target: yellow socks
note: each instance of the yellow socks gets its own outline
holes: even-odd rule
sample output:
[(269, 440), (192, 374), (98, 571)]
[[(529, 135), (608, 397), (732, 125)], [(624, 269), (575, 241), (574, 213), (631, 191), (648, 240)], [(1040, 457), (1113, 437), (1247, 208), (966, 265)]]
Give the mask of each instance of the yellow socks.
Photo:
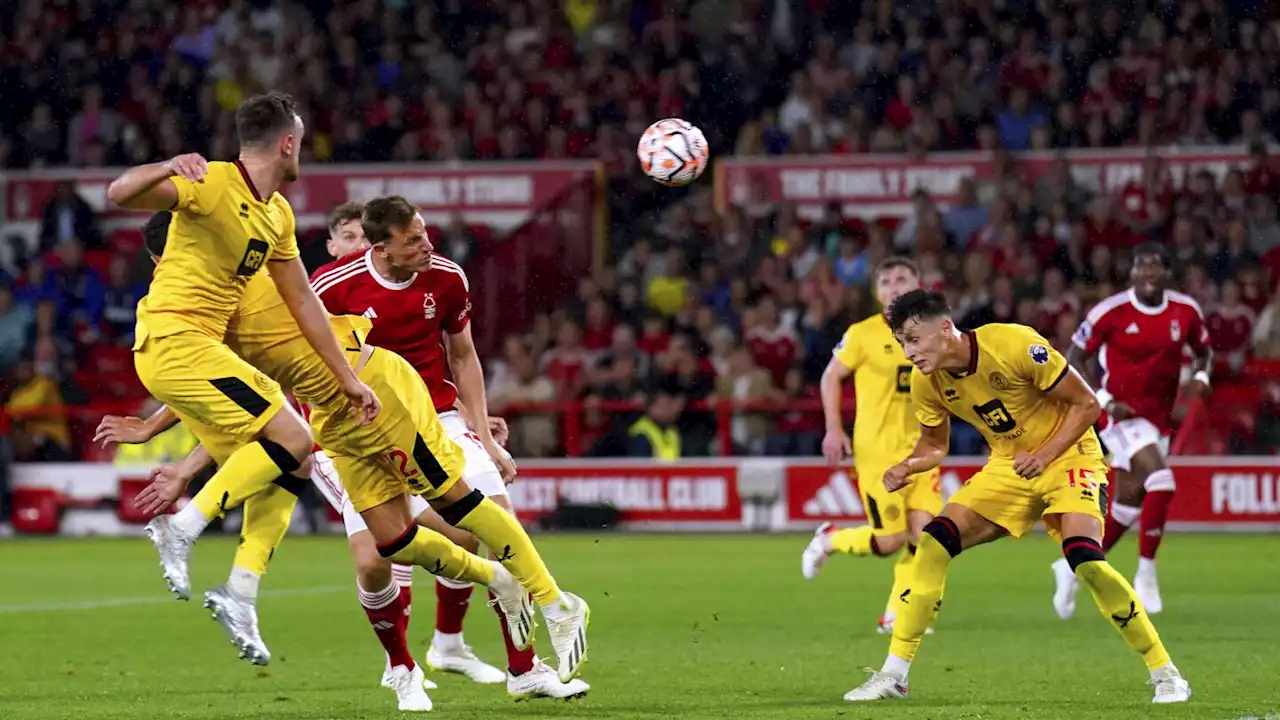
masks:
[(922, 638), (936, 617), (941, 605), (947, 572), (951, 559), (961, 551), (960, 535), (954, 523), (946, 518), (934, 518), (921, 535), (905, 588), (900, 592), (900, 601), (889, 650), (890, 656), (907, 665), (913, 660)]
[(191, 537), (197, 537), (213, 519), (238, 506), (270, 485), (281, 475), (296, 471), (300, 465), (296, 459), (275, 442), (265, 439), (245, 444), (234, 452), (190, 502), (174, 519), (175, 526)]
[(873, 543), (874, 529), (868, 524), (836, 531), (830, 534), (829, 540), (832, 551), (857, 556), (865, 556), (873, 554)]
[(1104, 560), (1082, 562), (1076, 567), (1075, 573), (1080, 582), (1089, 589), (1099, 609), (1119, 631), (1129, 647), (1141, 655), (1148, 669), (1155, 670), (1169, 663), (1171, 658), (1163, 645), (1153, 624), (1129, 582)]
[(462, 582), (478, 583), (487, 586), (493, 583), (495, 565), (463, 549), (435, 531), (413, 524), (396, 541), (378, 545), (379, 554), (395, 563), (422, 566), (434, 575)]
[(908, 543), (902, 549), (895, 561), (893, 569), (894, 581), (886, 605), (884, 615), (888, 617), (896, 617), (900, 604), (899, 597), (903, 591), (907, 589), (912, 566), (917, 548)]
[(561, 592), (526, 532), (515, 517), (484, 496), (476, 489), (470, 494), (452, 505), (439, 510), (440, 516), (452, 525), (469, 531), (491, 550), (498, 561), (528, 590), (539, 605), (546, 606), (560, 598)]
[(259, 575), (265, 574), (274, 551), (286, 534), (298, 497), (279, 485), (273, 485), (245, 501), (240, 543), (235, 556), (234, 565)]

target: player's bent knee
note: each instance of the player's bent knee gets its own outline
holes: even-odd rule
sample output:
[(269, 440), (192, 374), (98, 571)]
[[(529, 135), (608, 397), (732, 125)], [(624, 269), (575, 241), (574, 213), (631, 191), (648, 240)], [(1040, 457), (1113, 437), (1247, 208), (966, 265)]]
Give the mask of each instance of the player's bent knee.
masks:
[(298, 472), (302, 466), (302, 462), (300, 458), (275, 441), (264, 437), (257, 441), (271, 460), (275, 463), (282, 473), (286, 475)]
[(924, 526), (922, 538), (926, 534), (938, 542), (947, 552), (953, 558), (960, 554), (962, 548), (962, 544), (959, 529), (955, 522), (945, 517), (936, 517)]
[(376, 547), (379, 555), (385, 559), (390, 559), (398, 553), (408, 547), (414, 540), (418, 531), (418, 525), (412, 523), (400, 536), (388, 542), (382, 543), (378, 543)]
[(1144, 489), (1148, 492), (1154, 492), (1158, 491), (1169, 492), (1174, 492), (1176, 488), (1175, 480), (1172, 470), (1168, 468), (1163, 468), (1150, 473), (1145, 479), (1143, 485)]
[(906, 532), (901, 533), (878, 535), (874, 536), (873, 550), (877, 556), (887, 557), (896, 553), (899, 549), (905, 545), (908, 537)]
[(387, 587), (392, 581), (392, 566), (389, 560), (371, 549), (368, 553), (357, 553), (355, 560), (358, 581), (361, 587), (370, 591), (375, 591)]
[(1088, 562), (1094, 562), (1105, 561), (1105, 555), (1099, 543), (1092, 538), (1078, 536), (1065, 539), (1062, 545), (1064, 555), (1073, 573), (1081, 565)]
[(453, 503), (436, 511), (448, 524), (456, 526), (485, 500), (485, 496), (478, 490), (474, 490)]

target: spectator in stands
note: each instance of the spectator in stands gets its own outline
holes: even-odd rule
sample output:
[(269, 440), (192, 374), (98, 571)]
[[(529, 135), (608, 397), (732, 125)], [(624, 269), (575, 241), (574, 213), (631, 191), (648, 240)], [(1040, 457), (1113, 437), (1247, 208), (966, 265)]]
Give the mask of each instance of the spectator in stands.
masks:
[(128, 259), (121, 253), (116, 253), (111, 256), (109, 266), (109, 282), (105, 289), (102, 314), (108, 336), (119, 345), (132, 346), (136, 322), (136, 309), (140, 299), (147, 293), (147, 287), (143, 284), (134, 281)]
[(1030, 97), (1026, 88), (1014, 87), (1010, 93), (1008, 107), (999, 114), (997, 121), (1001, 145), (1005, 149), (1013, 151), (1024, 151), (1030, 148), (1031, 133), (1034, 129), (1047, 124), (1044, 114), (1030, 105)]
[(62, 412), (63, 400), (57, 383), (58, 365), (57, 350), (51, 339), (45, 338), (35, 344), (32, 353), (20, 360), (13, 374), (14, 387), (6, 401), (5, 410), (13, 418), (12, 435), (16, 459), (20, 462), (60, 462), (72, 459), (70, 431), (66, 417)]
[(976, 185), (972, 177), (966, 177), (960, 181), (956, 200), (948, 209), (943, 217), (943, 225), (947, 233), (954, 237), (961, 246), (966, 246), (969, 242), (988, 222), (988, 211), (978, 200)]
[[(559, 398), (556, 387), (546, 375), (540, 372), (532, 357), (526, 352), (511, 358), (512, 371), (516, 382), (506, 387), (490, 392), (489, 401), (494, 413), (501, 415), (508, 406), (513, 405), (554, 402)], [(549, 413), (536, 412), (528, 413), (509, 419), (511, 449), (517, 456), (545, 457), (550, 455), (558, 444), (557, 415)]]
[(714, 380), (709, 362), (699, 357), (692, 340), (687, 334), (673, 334), (668, 349), (659, 355), (655, 362), (654, 392), (669, 395), (681, 400), (679, 422), (684, 456), (704, 456), (709, 454), (711, 441), (716, 431), (715, 417), (711, 412), (703, 410), (691, 410), (689, 406), (707, 400), (714, 393)]
[(555, 345), (541, 356), (541, 370), (552, 382), (559, 396), (565, 398), (576, 398), (585, 384), (585, 375), (589, 362), (589, 352), (581, 345), (582, 333), (577, 323), (571, 320), (565, 319), (556, 330)]
[(464, 266), (478, 248), (478, 241), (475, 235), (466, 224), (464, 219), (460, 213), (455, 213), (451, 216), (449, 225), (436, 243), (442, 254), (457, 264)]
[(772, 295), (764, 295), (756, 305), (756, 319), (754, 325), (744, 328), (745, 343), (757, 365), (769, 373), (776, 387), (782, 388), (788, 368), (799, 359), (800, 346), (797, 339), (792, 331), (781, 324), (777, 304)]
[(660, 390), (648, 404), (644, 416), (631, 425), (628, 432), (628, 455), (637, 458), (650, 458), (661, 463), (675, 462), (684, 456), (683, 442), (677, 423), (681, 415), (683, 404), (678, 396)]
[(55, 250), (59, 263), (49, 271), (47, 280), (51, 285), (50, 294), (61, 299), (59, 325), (73, 328), (81, 342), (93, 343), (99, 335), (106, 295), (103, 281), (97, 270), (84, 264), (83, 248), (77, 240), (73, 239), (59, 244)]
[(728, 355), (726, 371), (718, 375), (716, 381), (715, 398), (733, 403), (734, 412), (729, 431), (737, 453), (757, 455), (762, 454), (772, 426), (768, 413), (756, 409), (748, 410), (743, 406), (747, 404), (781, 397), (781, 393), (775, 389), (769, 374), (757, 366), (747, 349), (739, 346)]
[(0, 282), (0, 374), (7, 374), (26, 351), (28, 338), (34, 317), (33, 311), (30, 305), (25, 303), (16, 303), (11, 286), (6, 282)]
[(1280, 358), (1280, 293), (1271, 295), (1271, 300), (1258, 316), (1252, 332), (1252, 351), (1255, 357), (1270, 359)]
[(74, 184), (69, 181), (61, 181), (56, 184), (53, 197), (45, 206), (40, 227), (40, 251), (44, 252), (64, 243), (78, 241), (83, 247), (96, 250), (103, 248), (103, 237), (99, 228), (96, 215), (92, 209), (76, 190)]
[(1214, 305), (1206, 317), (1206, 323), (1218, 361), (1223, 362), (1231, 372), (1236, 373), (1243, 367), (1253, 334), (1256, 319), (1252, 310), (1241, 302), (1238, 284), (1232, 279), (1228, 279), (1222, 285), (1220, 302)]
[[(820, 455), (823, 426), (821, 414), (810, 409), (791, 408), (775, 414), (774, 418), (776, 425), (774, 433), (766, 441), (765, 454), (772, 456), (810, 457)], [(790, 402), (805, 402), (811, 407), (820, 400), (817, 389), (812, 383), (806, 384), (803, 368), (796, 366), (788, 369), (784, 381), (781, 397)]]
[(685, 265), (685, 256), (683, 250), (676, 245), (667, 250), (663, 270), (649, 281), (646, 290), (646, 297), (648, 306), (665, 316), (672, 317), (683, 306), (688, 288), (688, 269)]
[(1267, 253), (1280, 246), (1280, 225), (1277, 221), (1276, 212), (1276, 202), (1270, 197), (1263, 195), (1253, 197), (1249, 228), (1249, 246), (1253, 253), (1260, 257), (1265, 257)]

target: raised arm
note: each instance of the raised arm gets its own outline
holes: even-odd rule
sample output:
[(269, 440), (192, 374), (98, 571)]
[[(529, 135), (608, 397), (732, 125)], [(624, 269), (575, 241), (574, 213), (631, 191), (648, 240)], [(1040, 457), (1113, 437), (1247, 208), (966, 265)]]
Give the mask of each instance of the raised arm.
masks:
[(130, 209), (164, 210), (175, 209), (179, 204), (180, 194), (178, 185), (169, 179), (177, 177), (192, 183), (202, 183), (208, 171), (207, 161), (198, 154), (193, 153), (178, 156), (166, 161), (131, 167), (108, 186), (107, 193), (108, 200), (120, 207)]
[(344, 393), (361, 414), (363, 422), (369, 422), (376, 416), (380, 408), (379, 401), (371, 389), (361, 382), (348, 362), (330, 325), (328, 313), (312, 289), (304, 266), (300, 258), (294, 257), (287, 260), (272, 259), (268, 264), (268, 272), (304, 336), (342, 385)]
[(833, 356), (822, 374), (819, 386), (826, 430), (822, 443), (822, 454), (829, 465), (836, 466), (852, 453), (851, 443), (843, 422), (842, 404), (843, 384), (853, 371), (838, 358)]

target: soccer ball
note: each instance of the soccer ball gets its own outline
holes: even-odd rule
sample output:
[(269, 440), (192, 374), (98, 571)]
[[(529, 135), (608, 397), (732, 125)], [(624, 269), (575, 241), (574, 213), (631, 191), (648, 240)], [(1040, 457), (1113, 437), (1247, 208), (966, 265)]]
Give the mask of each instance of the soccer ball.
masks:
[(649, 177), (660, 183), (671, 186), (684, 186), (697, 179), (707, 167), (709, 156), (708, 144), (701, 130), (682, 119), (668, 118), (654, 123), (646, 129), (639, 141), (637, 153), (642, 168)]

